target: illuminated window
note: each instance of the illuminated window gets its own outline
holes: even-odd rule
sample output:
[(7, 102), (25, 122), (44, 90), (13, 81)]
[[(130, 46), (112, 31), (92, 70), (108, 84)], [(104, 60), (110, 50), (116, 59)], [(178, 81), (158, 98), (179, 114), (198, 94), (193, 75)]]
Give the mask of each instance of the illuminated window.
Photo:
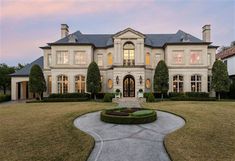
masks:
[(48, 84), (47, 91), (48, 89), (48, 94), (51, 94), (52, 88), (52, 77), (50, 76), (48, 76)]
[(108, 65), (112, 65), (113, 63), (112, 53), (108, 53)]
[(135, 47), (133, 43), (129, 42), (125, 44), (123, 48), (123, 65), (126, 66), (131, 66), (135, 65)]
[(183, 59), (184, 51), (173, 51), (173, 63), (176, 64), (183, 64)]
[(52, 57), (51, 54), (48, 54), (48, 66), (51, 66)]
[(192, 76), (191, 77), (191, 91), (194, 92), (201, 92), (201, 88), (202, 84), (201, 77), (200, 75), (194, 75)]
[(183, 76), (179, 75), (175, 75), (174, 77), (173, 75), (173, 92), (183, 92)]
[(146, 65), (150, 65), (150, 53), (146, 53)]
[(86, 63), (86, 55), (85, 51), (76, 51), (75, 50), (74, 55), (75, 64), (81, 65), (85, 65)]
[(190, 63), (193, 64), (200, 64), (201, 62), (201, 51), (191, 51), (190, 54)]
[(58, 93), (63, 94), (64, 93), (68, 93), (68, 77), (64, 75), (61, 75), (57, 77), (57, 85)]
[(68, 51), (56, 51), (57, 64), (68, 64), (69, 62), (69, 55)]
[(212, 76), (209, 75), (208, 78), (208, 92), (211, 92), (211, 88)]
[(146, 88), (150, 88), (151, 87), (151, 83), (150, 79), (147, 79), (146, 82)]
[(98, 62), (97, 60), (98, 64), (97, 62), (98, 66), (103, 66), (103, 55), (98, 55)]
[(75, 76), (75, 91), (79, 93), (85, 93), (85, 76), (80, 75), (76, 75), (78, 76)]
[(110, 90), (113, 86), (113, 82), (110, 78), (108, 81), (108, 88), (110, 88)]

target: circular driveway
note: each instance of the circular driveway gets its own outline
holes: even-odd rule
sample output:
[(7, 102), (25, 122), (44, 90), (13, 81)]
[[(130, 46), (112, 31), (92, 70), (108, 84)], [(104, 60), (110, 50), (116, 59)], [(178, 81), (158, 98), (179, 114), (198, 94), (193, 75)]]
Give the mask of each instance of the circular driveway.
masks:
[(170, 161), (168, 154), (167, 154), (163, 144), (164, 137), (168, 134), (182, 127), (185, 123), (183, 119), (175, 115), (165, 112), (157, 111), (157, 117), (158, 117), (156, 121), (148, 124), (132, 125), (120, 125), (107, 123), (100, 121), (100, 112), (89, 113), (75, 119), (74, 124), (76, 127), (94, 137), (95, 141), (95, 146), (91, 154), (88, 159), (88, 161)]

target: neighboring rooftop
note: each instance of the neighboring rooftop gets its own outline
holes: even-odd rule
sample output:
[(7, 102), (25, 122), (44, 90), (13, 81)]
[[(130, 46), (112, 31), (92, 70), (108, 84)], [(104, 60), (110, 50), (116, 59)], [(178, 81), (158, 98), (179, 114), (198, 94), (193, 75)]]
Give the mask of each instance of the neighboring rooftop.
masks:
[(217, 54), (216, 53), (216, 58), (219, 59), (223, 59), (233, 56), (235, 56), (235, 46), (233, 46), (229, 48), (224, 50)]
[(29, 76), (30, 71), (33, 65), (37, 64), (38, 65), (42, 68), (40, 69), (43, 69), (43, 56), (41, 56), (41, 57), (29, 64), (24, 67), (18, 71), (12, 74), (10, 74), (10, 76), (15, 77), (25, 76)]
[[(73, 32), (75, 33), (70, 34), (63, 38), (59, 39), (59, 40), (52, 43), (48, 43), (49, 46), (41, 47), (42, 48), (50, 48), (50, 45), (71, 44), (88, 44), (98, 48), (105, 48), (111, 46), (113, 46), (113, 36), (117, 34), (83, 34), (79, 31)], [(190, 43), (204, 43), (211, 44), (208, 42), (204, 42), (204, 41), (189, 34), (181, 30), (180, 30), (174, 34), (143, 34), (145, 37), (145, 45), (153, 47), (162, 47), (166, 44), (175, 43), (183, 43), (181, 44)], [(135, 32), (140, 33), (139, 32), (129, 28), (126, 29), (122, 31), (129, 30), (131, 30)]]

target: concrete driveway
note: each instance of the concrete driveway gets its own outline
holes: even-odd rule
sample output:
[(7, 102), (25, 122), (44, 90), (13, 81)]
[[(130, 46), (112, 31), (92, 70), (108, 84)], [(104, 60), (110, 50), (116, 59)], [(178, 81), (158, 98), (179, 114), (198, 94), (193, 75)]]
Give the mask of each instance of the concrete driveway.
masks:
[(183, 119), (175, 115), (165, 112), (157, 111), (158, 118), (155, 122), (147, 124), (133, 125), (121, 125), (106, 123), (100, 121), (100, 112), (89, 113), (77, 118), (74, 122), (75, 126), (85, 132), (91, 135), (95, 138), (95, 146), (88, 160), (89, 161), (170, 161), (168, 154), (167, 154), (163, 144), (163, 140), (166, 135), (182, 127), (185, 123)]

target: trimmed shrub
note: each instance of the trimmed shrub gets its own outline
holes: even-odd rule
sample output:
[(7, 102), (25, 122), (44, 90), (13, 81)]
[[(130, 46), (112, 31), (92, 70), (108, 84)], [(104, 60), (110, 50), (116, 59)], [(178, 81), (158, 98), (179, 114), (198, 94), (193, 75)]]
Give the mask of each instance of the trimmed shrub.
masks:
[(185, 94), (183, 93), (173, 92), (169, 92), (169, 96), (170, 98), (173, 97), (185, 97)]
[(4, 102), (12, 100), (11, 99), (11, 95), (6, 94), (8, 95), (0, 94), (0, 102)]
[(82, 97), (80, 98), (45, 98), (40, 102), (78, 102), (87, 101), (90, 99), (86, 97)]
[(207, 99), (209, 97), (209, 93), (203, 92), (186, 92), (185, 95), (189, 97), (196, 97), (201, 98), (199, 97), (204, 98), (206, 97)]
[(153, 94), (151, 93), (148, 95), (147, 102), (154, 102), (155, 100), (155, 98)]
[(103, 100), (105, 102), (112, 102), (112, 98), (114, 98), (116, 96), (112, 93), (105, 93)]
[(206, 98), (200, 97), (201, 98), (197, 97), (171, 97), (173, 98), (169, 98), (173, 101), (216, 101), (216, 98), (212, 97), (214, 98), (210, 97)]
[(49, 95), (48, 99), (49, 98), (86, 98), (90, 99), (90, 94), (86, 93), (65, 93), (63, 94), (53, 94)]

